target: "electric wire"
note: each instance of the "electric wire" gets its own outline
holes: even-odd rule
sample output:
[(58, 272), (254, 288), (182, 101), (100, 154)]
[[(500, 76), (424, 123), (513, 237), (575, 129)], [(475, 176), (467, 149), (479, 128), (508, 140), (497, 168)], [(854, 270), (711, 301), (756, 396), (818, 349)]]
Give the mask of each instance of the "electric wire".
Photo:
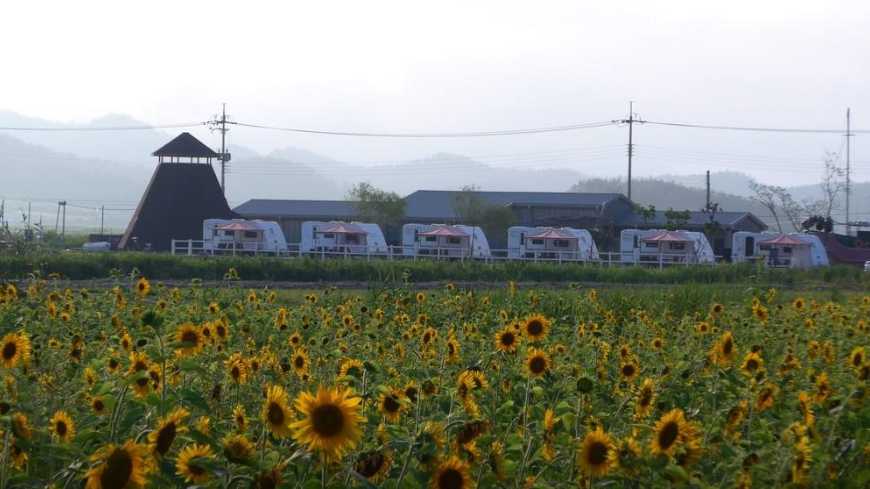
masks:
[(227, 123), (242, 127), (288, 132), (338, 136), (397, 138), (455, 138), (503, 136), (560, 132), (589, 129), (617, 125), (619, 121), (606, 121), (583, 123), (549, 127), (485, 131), (463, 132), (408, 133), (378, 132), (364, 132), (319, 130), (248, 123), (235, 121), (227, 121)]

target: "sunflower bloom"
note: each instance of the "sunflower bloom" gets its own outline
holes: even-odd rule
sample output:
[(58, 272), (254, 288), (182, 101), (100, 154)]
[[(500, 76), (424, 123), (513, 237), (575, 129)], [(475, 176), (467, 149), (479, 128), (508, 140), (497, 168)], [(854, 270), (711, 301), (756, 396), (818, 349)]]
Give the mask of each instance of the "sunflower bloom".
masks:
[(453, 456), (438, 465), (430, 481), (429, 485), (430, 489), (464, 489), (474, 487), (470, 474), (470, 467), (468, 463), (455, 456)]
[(13, 368), (20, 363), (26, 365), (29, 363), (31, 351), (31, 343), (26, 333), (22, 332), (12, 333), (6, 334), (0, 341), (0, 365), (8, 369)]
[(69, 443), (75, 437), (75, 425), (71, 417), (64, 411), (58, 411), (50, 418), (49, 425), (49, 430), (55, 438), (64, 443)]
[(144, 444), (138, 444), (129, 440), (122, 445), (109, 444), (94, 453), (89, 459), (96, 464), (85, 474), (86, 482), (86, 489), (107, 489), (111, 488), (140, 489), (144, 487), (147, 481), (146, 477), (152, 468), (147, 448)]
[(527, 353), (525, 364), (526, 370), (529, 377), (534, 378), (540, 377), (547, 373), (551, 368), (551, 358), (545, 351), (535, 348), (530, 348)]
[(283, 438), (291, 435), (290, 424), (292, 413), (289, 403), (289, 396), (282, 386), (272, 385), (267, 392), (267, 397), (263, 405), (261, 416), (266, 426), (272, 434), (278, 438)]
[(201, 459), (211, 459), (215, 458), (209, 445), (193, 444), (182, 449), (178, 456), (176, 463), (176, 473), (188, 482), (196, 484), (200, 484), (208, 480), (210, 476), (209, 472), (201, 463)]
[(524, 335), (528, 340), (530, 342), (536, 342), (541, 340), (546, 337), (549, 331), (551, 323), (546, 317), (540, 314), (535, 314), (526, 318), (524, 325), (523, 324)]
[(295, 402), (296, 410), (303, 418), (291, 424), (294, 439), (310, 451), (321, 452), (327, 460), (339, 460), (345, 452), (354, 447), (361, 437), (360, 425), (362, 418), (359, 412), (360, 398), (353, 395), (350, 389), (335, 388), (329, 389), (320, 387), (316, 395), (306, 392), (301, 392)]
[(616, 464), (617, 460), (617, 453), (615, 445), (610, 436), (599, 426), (596, 430), (590, 432), (584, 437), (577, 455), (580, 466), (588, 476), (599, 477), (606, 475)]
[(169, 451), (178, 434), (184, 433), (188, 430), (180, 424), (189, 416), (189, 412), (183, 408), (178, 408), (165, 417), (158, 420), (157, 428), (149, 434), (148, 438), (149, 446), (153, 454), (161, 457), (166, 455)]

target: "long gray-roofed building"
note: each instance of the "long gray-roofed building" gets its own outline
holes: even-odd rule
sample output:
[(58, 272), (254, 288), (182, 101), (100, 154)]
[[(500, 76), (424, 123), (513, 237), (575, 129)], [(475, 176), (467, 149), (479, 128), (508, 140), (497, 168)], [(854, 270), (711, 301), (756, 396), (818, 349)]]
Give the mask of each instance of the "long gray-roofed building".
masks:
[[(591, 231), (602, 249), (611, 249), (616, 246), (619, 230), (629, 228), (664, 228), (674, 225), (663, 210), (646, 216), (636, 210), (634, 204), (620, 193), (522, 192), (499, 192), (477, 191), (476, 195), (484, 205), (508, 207), (514, 214), (514, 225), (586, 228)], [(289, 243), (300, 241), (301, 223), (308, 220), (331, 221), (351, 221), (359, 218), (354, 202), (346, 201), (306, 200), (279, 200), (253, 199), (235, 208), (235, 212), (245, 217), (278, 221)], [(461, 222), (455, 204), (462, 191), (418, 190), (405, 197), (405, 223), (481, 224)], [(767, 226), (750, 212), (716, 212), (715, 219), (722, 231), (710, 240), (717, 254), (725, 255), (732, 231), (762, 231)], [(711, 220), (709, 215), (699, 211), (692, 211), (686, 220), (679, 222), (679, 228), (694, 231), (706, 231)], [(506, 233), (499, 233), (504, 235), (487, 235), (492, 248), (506, 247)]]

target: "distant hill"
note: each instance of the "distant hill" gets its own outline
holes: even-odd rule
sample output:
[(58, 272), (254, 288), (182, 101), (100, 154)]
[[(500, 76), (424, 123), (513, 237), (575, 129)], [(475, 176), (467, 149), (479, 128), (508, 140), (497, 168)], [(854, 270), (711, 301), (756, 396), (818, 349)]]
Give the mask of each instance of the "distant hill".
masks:
[[(711, 172), (711, 188), (715, 191), (738, 196), (747, 197), (751, 196), (752, 194), (749, 184), (754, 181), (751, 177), (741, 172), (727, 171), (720, 172)], [(656, 177), (658, 180), (669, 181), (693, 188), (706, 188), (706, 174), (678, 175), (669, 175), (667, 174)]]
[[(653, 205), (659, 210), (666, 210), (670, 208), (677, 210), (701, 210), (706, 204), (706, 193), (704, 189), (691, 187), (657, 178), (644, 178), (632, 180), (632, 200), (641, 205)], [(711, 200), (719, 204), (720, 208), (725, 211), (750, 211), (770, 226), (774, 226), (774, 221), (768, 216), (769, 212), (758, 204), (748, 198), (722, 192), (714, 191), (711, 195)], [(620, 179), (596, 179), (582, 180), (571, 187), (569, 191), (582, 192), (626, 192), (625, 181)]]

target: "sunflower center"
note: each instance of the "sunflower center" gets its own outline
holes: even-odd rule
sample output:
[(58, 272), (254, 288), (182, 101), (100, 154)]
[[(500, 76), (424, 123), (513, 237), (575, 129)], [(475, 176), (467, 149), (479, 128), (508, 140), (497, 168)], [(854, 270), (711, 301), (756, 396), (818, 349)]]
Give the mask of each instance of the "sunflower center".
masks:
[(535, 357), (530, 360), (529, 365), (530, 371), (535, 374), (539, 374), (544, 372), (546, 368), (546, 362), (544, 358), (540, 357)]
[(188, 471), (194, 476), (200, 476), (204, 474), (206, 472), (204, 468), (200, 466), (193, 462), (188, 463)]
[(509, 346), (513, 345), (515, 341), (515, 336), (511, 333), (507, 333), (503, 335), (502, 336), (501, 341), (503, 345), (508, 346)]
[(4, 360), (10, 360), (16, 356), (17, 350), (17, 346), (15, 342), (7, 342), (4, 346), (2, 352), (2, 356)]
[(357, 472), (367, 478), (371, 478), (378, 473), (384, 463), (384, 458), (382, 454), (378, 453), (373, 453), (358, 462), (355, 468)]
[(589, 447), (587, 458), (588, 463), (593, 466), (598, 466), (604, 464), (607, 460), (609, 448), (606, 444), (599, 442), (594, 442)]
[(102, 400), (95, 400), (93, 404), (93, 409), (98, 412), (101, 412), (104, 408), (104, 404)]
[(305, 360), (303, 356), (299, 356), (295, 357), (294, 362), (296, 368), (299, 369), (303, 368), (305, 364)]
[(193, 331), (186, 331), (182, 333), (181, 338), (182, 342), (185, 342), (195, 344), (198, 342), (198, 335)]
[(863, 360), (862, 355), (858, 354), (856, 354), (853, 358), (853, 365), (856, 367), (860, 366), (863, 362)]
[(268, 420), (271, 425), (280, 426), (284, 425), (285, 418), (284, 411), (282, 407), (273, 401), (268, 408), (267, 416)]
[(647, 389), (644, 389), (641, 394), (639, 402), (641, 406), (645, 407), (649, 405), (651, 402), (652, 398), (652, 394), (651, 390)]
[(174, 422), (170, 422), (160, 430), (159, 430), (156, 441), (156, 451), (161, 455), (165, 455), (169, 450), (171, 445), (175, 439), (177, 430)]
[(528, 323), (527, 327), (527, 331), (531, 336), (535, 336), (540, 335), (543, 331), (543, 323), (538, 320), (533, 320)]
[(150, 378), (145, 377), (141, 377), (136, 380), (136, 384), (141, 387), (143, 387), (147, 386), (149, 379)]
[(345, 421), (343, 412), (338, 406), (329, 404), (316, 407), (311, 414), (314, 431), (319, 435), (325, 437), (332, 437), (338, 434), (343, 430)]
[(461, 489), (464, 485), (464, 480), (462, 474), (458, 471), (452, 468), (444, 471), (439, 475), (437, 488), (442, 489)]
[(398, 401), (394, 395), (390, 395), (385, 397), (384, 402), (384, 406), (385, 410), (392, 413), (396, 412), (400, 409), (400, 405)]
[(730, 355), (733, 349), (733, 343), (731, 339), (727, 338), (724, 343), (723, 346), (722, 350), (725, 355)]
[(758, 366), (758, 362), (754, 359), (750, 359), (747, 363), (747, 369), (753, 371), (751, 370), (756, 370)]
[(622, 372), (625, 377), (630, 377), (634, 375), (635, 371), (635, 367), (631, 364), (627, 364), (622, 367)]
[(672, 446), (678, 437), (679, 432), (679, 428), (676, 422), (668, 422), (658, 434), (658, 445), (664, 450), (666, 450)]
[(63, 437), (66, 435), (67, 431), (67, 426), (65, 422), (63, 421), (58, 421), (55, 426), (55, 432), (56, 432), (58, 436)]
[(129, 453), (125, 450), (121, 448), (116, 448), (106, 460), (106, 466), (100, 477), (101, 487), (108, 489), (121, 489), (125, 487), (129, 481), (133, 471), (133, 461)]

